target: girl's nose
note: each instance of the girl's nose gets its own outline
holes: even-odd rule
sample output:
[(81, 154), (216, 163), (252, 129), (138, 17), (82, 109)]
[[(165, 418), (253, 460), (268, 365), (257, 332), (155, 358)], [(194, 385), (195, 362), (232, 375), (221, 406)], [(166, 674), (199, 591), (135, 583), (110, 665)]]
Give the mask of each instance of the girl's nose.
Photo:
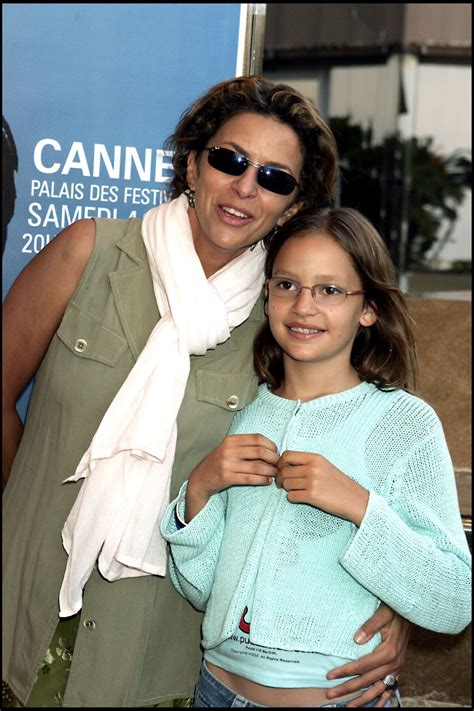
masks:
[(312, 295), (311, 289), (307, 287), (302, 287), (300, 292), (297, 296), (293, 304), (293, 311), (296, 313), (312, 313), (317, 311), (317, 306), (315, 301)]

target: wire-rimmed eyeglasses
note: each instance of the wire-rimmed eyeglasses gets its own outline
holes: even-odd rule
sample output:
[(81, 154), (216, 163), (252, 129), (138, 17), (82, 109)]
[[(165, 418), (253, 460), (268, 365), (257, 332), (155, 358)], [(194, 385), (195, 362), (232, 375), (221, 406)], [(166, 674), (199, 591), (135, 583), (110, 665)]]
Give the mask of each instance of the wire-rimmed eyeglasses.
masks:
[(302, 286), (297, 281), (284, 277), (272, 277), (265, 280), (268, 286), (269, 292), (272, 296), (281, 297), (290, 300), (296, 300), (303, 289), (310, 289), (314, 301), (322, 304), (335, 305), (343, 303), (347, 296), (366, 294), (364, 290), (348, 291), (338, 286), (330, 284), (318, 284), (311, 286)]

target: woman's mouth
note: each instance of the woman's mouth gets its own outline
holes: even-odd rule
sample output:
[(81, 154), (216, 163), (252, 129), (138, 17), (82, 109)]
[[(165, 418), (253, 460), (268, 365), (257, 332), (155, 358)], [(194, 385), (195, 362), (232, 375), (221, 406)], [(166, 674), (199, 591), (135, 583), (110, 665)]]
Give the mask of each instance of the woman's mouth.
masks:
[(226, 223), (234, 226), (243, 224), (248, 222), (253, 217), (248, 213), (231, 206), (223, 205), (219, 205), (218, 208), (221, 219)]

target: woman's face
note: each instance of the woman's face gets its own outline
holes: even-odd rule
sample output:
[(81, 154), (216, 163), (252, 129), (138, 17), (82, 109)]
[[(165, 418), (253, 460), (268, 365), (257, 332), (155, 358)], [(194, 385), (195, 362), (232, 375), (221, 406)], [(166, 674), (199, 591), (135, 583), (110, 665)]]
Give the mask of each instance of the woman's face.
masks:
[[(232, 176), (218, 170), (208, 164), (208, 151), (203, 151), (199, 157), (193, 150), (188, 159), (187, 179), (189, 187), (195, 191), (195, 207), (188, 210), (196, 251), (208, 277), (271, 231), (276, 224), (281, 225), (298, 210), (299, 205), (294, 203), (297, 192), (297, 188), (289, 195), (280, 195), (260, 186), (257, 180), (257, 168), (249, 165), (241, 176)], [(239, 152), (253, 162), (278, 168), (287, 172), (299, 181), (304, 159), (296, 132), (288, 125), (254, 113), (241, 113), (226, 121), (209, 140), (206, 147), (218, 146)]]

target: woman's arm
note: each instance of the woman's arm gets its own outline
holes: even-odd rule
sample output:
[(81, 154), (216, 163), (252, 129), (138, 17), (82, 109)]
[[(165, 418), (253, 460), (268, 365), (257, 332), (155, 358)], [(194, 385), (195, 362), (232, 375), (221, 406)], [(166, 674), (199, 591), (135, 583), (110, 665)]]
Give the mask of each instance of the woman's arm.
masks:
[(3, 304), (3, 343), (2, 372), (3, 376), (2, 405), (3, 409), (2, 454), (2, 480), (5, 487), (22, 435), (23, 426), (16, 410), (16, 404), (22, 392), (37, 370), (60, 323), (68, 303), (76, 288), (93, 248), (95, 239), (95, 224), (93, 220), (82, 220), (71, 225), (61, 232), (37, 255), (26, 266), (12, 285)]

